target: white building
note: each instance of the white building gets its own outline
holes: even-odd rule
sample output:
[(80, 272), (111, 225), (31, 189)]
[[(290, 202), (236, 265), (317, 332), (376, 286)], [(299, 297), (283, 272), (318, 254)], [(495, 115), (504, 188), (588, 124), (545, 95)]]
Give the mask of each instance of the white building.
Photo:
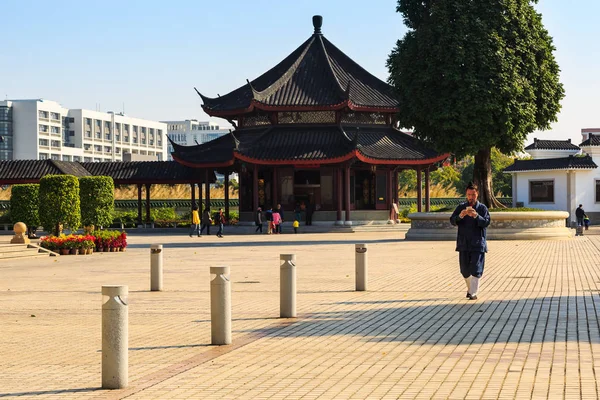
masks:
[(6, 100), (0, 102), (0, 135), (5, 137), (4, 143), (0, 143), (0, 160), (39, 159), (49, 159), (67, 161), (91, 161), (166, 160), (167, 155), (166, 124), (159, 122), (133, 118), (120, 114), (79, 109), (68, 109), (53, 101), (34, 99), (32, 100)]
[[(221, 129), (219, 125), (214, 124), (211, 122), (200, 122), (194, 119), (189, 120), (179, 121), (163, 121), (167, 126), (167, 133), (170, 139), (174, 141), (175, 143), (186, 146), (193, 146), (197, 144), (201, 144), (215, 139), (229, 132), (229, 129)], [(173, 149), (170, 143), (168, 145), (168, 160), (172, 160), (171, 154)]]
[(570, 139), (566, 141), (544, 140), (534, 139), (534, 143), (526, 147), (525, 151), (533, 157), (529, 160), (516, 160), (513, 165), (505, 169), (506, 173), (512, 174), (512, 190), (513, 206), (522, 205), (528, 207), (550, 210), (562, 210), (570, 212), (570, 220), (575, 220), (575, 209), (581, 204), (593, 223), (600, 223), (600, 163), (600, 129), (581, 129), (583, 140), (579, 146), (572, 144)]

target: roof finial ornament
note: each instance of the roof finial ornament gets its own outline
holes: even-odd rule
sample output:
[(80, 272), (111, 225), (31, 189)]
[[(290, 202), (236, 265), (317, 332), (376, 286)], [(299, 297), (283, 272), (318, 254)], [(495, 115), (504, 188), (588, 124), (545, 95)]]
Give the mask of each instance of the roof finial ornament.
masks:
[(323, 17), (319, 15), (314, 15), (312, 18), (312, 20), (314, 28), (314, 34), (318, 34), (318, 35), (322, 34), (321, 30), (323, 19)]

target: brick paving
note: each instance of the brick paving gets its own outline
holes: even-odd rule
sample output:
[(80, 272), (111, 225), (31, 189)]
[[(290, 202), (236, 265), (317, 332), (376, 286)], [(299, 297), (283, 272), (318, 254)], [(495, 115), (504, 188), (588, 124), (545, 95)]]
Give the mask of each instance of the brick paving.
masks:
[[(453, 242), (406, 242), (401, 231), (316, 234), (208, 237), (130, 235), (127, 252), (16, 261), (3, 260), (0, 266), (0, 398), (197, 399), (360, 399), (433, 398), (437, 399), (556, 398), (597, 399), (600, 391), (595, 367), (600, 366), (600, 235), (589, 235), (562, 241), (491, 241), (479, 301), (467, 301)], [(129, 388), (109, 391), (101, 389), (101, 286), (107, 284), (129, 284)], [(209, 270), (209, 266), (231, 265), (233, 316), (233, 345), (210, 346)], [(279, 319), (279, 253), (297, 254), (298, 319)], [(354, 243), (369, 243), (369, 292), (354, 292)], [(164, 292), (149, 292), (149, 244), (164, 243)]]

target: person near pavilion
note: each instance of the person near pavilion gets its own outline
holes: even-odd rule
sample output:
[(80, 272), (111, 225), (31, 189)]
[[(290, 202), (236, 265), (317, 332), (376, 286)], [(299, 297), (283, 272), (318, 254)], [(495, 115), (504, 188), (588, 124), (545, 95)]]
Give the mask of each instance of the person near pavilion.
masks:
[(206, 207), (202, 215), (202, 225), (199, 234), (200, 234), (200, 236), (206, 227), (206, 231), (207, 235), (210, 235), (210, 226), (212, 222), (212, 219), (210, 213), (210, 208)]
[(491, 221), (490, 215), (486, 206), (477, 200), (478, 194), (478, 187), (470, 182), (466, 192), (467, 201), (458, 205), (450, 218), (451, 224), (459, 227), (458, 228), (456, 249), (459, 253), (459, 259), (460, 271), (465, 281), (467, 288), (467, 292), (466, 297), (471, 300), (476, 300), (478, 295), (480, 280), (484, 272), (485, 254), (487, 252), (486, 229), (489, 225)]

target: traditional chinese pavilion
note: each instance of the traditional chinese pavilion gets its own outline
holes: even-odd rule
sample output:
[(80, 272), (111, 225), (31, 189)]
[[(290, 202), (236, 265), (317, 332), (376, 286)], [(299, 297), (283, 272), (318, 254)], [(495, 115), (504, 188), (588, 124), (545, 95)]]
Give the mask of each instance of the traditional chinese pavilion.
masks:
[[(429, 169), (449, 155), (435, 152), (413, 137), (396, 129), (395, 115), (400, 106), (394, 96), (392, 87), (369, 73), (326, 39), (321, 32), (322, 16), (314, 16), (314, 33), (285, 59), (265, 73), (226, 95), (210, 98), (199, 93), (205, 112), (211, 116), (224, 118), (236, 128), (229, 134), (198, 146), (182, 146), (172, 142), (174, 159), (184, 165), (205, 170), (207, 174), (215, 170), (227, 178), (232, 171), (239, 174), (240, 219), (252, 221), (252, 212), (260, 206), (273, 206), (280, 203), (285, 211), (291, 211), (301, 202), (315, 206), (314, 220), (333, 220), (340, 224), (351, 225), (351, 214), (362, 220), (385, 219), (397, 193), (398, 171), (409, 168), (416, 169), (420, 188), (422, 172), (425, 172), (425, 209), (429, 209)], [(417, 208), (421, 211), (421, 189)]]

